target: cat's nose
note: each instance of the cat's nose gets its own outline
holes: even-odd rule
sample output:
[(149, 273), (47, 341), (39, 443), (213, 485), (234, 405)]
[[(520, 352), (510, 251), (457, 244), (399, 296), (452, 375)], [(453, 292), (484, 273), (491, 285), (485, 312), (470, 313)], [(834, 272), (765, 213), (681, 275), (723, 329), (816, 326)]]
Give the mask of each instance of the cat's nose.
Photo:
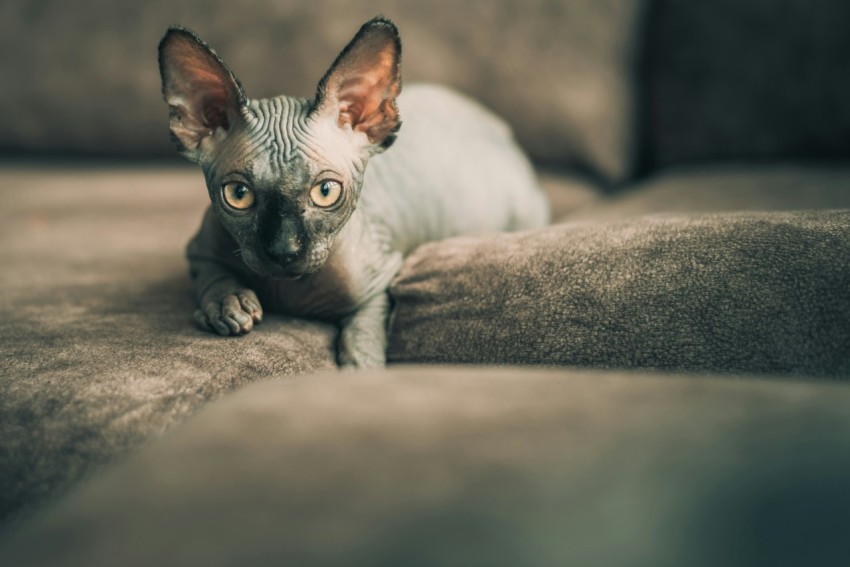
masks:
[(285, 237), (276, 239), (266, 247), (267, 254), (278, 263), (285, 264), (289, 263), (295, 260), (303, 249), (300, 238), (295, 235)]

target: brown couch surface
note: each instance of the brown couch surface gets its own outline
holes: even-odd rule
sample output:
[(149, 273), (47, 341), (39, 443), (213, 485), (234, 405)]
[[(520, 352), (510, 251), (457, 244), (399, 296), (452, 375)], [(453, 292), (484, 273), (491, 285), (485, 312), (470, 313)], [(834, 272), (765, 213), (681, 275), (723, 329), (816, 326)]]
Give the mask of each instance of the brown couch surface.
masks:
[(538, 371), (478, 368), (430, 368), (316, 376), (254, 385), (203, 410), (196, 418), (88, 485), (8, 543), (0, 563), (36, 567), (184, 565), (225, 566), (249, 565), (632, 566), (730, 566), (841, 565), (847, 557), (846, 521), (850, 467), (850, 389), (848, 385), (571, 371)]
[(192, 322), (193, 302), (182, 248), (200, 221), (206, 197), (200, 176), (185, 169), (96, 169), (67, 167), (44, 171), (6, 167), (0, 175), (0, 193), (5, 204), (0, 210), (0, 281), (4, 290), (0, 304), (0, 343), (4, 360), (0, 381), (0, 518), (7, 520), (18, 511), (30, 507), (98, 465), (111, 461), (190, 415), (199, 405), (260, 377), (283, 376), (336, 367), (332, 350), (336, 330), (331, 325), (272, 317), (263, 322), (264, 332), (229, 341), (200, 331)]
[[(0, 195), (6, 204), (0, 210), (0, 278), (4, 291), (0, 300), (0, 343), (5, 367), (0, 375), (0, 521), (11, 519), (105, 463), (109, 463), (188, 416), (201, 405), (256, 379), (286, 376), (335, 367), (334, 345), (337, 331), (333, 325), (267, 314), (257, 331), (245, 337), (224, 339), (198, 330), (192, 319), (193, 303), (183, 247), (199, 225), (208, 199), (202, 176), (193, 166), (133, 165), (75, 165), (68, 161), (58, 164), (0, 165)], [(587, 183), (549, 175), (545, 183), (564, 214), (595, 196)]]
[(516, 363), (611, 368), (645, 368), (684, 371), (758, 373), (850, 377), (850, 210), (838, 211), (651, 216), (607, 223), (585, 222), (566, 223), (539, 230), (485, 237), (461, 237), (421, 246), (408, 257), (390, 290), (395, 305), (390, 321), (390, 362), (499, 364)]
[[(637, 512), (616, 526), (636, 547), (593, 546), (591, 539), (557, 552), (604, 552), (628, 565), (639, 556), (664, 527), (674, 561), (694, 548), (708, 564), (735, 564), (726, 547), (705, 539), (691, 548), (686, 534), (717, 533), (719, 543), (748, 533), (767, 559), (814, 563), (832, 553), (833, 503), (846, 504), (835, 474), (846, 472), (845, 423), (836, 413), (846, 394), (840, 386), (716, 381), (704, 373), (750, 372), (842, 378), (848, 377), (847, 222), (850, 206), (850, 109), (845, 0), (679, 2), (669, 0), (373, 1), (146, 2), (131, 5), (95, 0), (76, 2), (9, 0), (0, 4), (0, 57), (5, 85), (0, 91), (0, 198), (0, 356), (0, 531), (42, 509), (46, 502), (133, 453), (205, 404), (252, 382), (275, 379), (284, 393), (292, 376), (334, 368), (334, 326), (269, 314), (251, 336), (226, 340), (195, 329), (183, 247), (198, 224), (207, 199), (200, 171), (160, 160), (172, 154), (156, 63), (156, 44), (167, 25), (178, 22), (195, 29), (237, 70), (250, 96), (311, 95), (319, 78), (360, 23), (380, 12), (398, 21), (404, 44), (404, 79), (444, 82), (482, 101), (507, 120), (544, 175), (559, 226), (531, 234), (448, 241), (423, 247), (409, 259), (393, 290), (398, 305), (390, 335), (390, 357), (396, 361), (524, 363), (701, 371), (686, 381), (651, 378), (643, 395), (667, 408), (650, 424), (637, 445), (655, 466), (624, 440), (602, 455), (590, 444), (556, 467), (558, 482), (528, 473), (568, 509), (585, 484), (570, 485), (571, 475), (625, 474), (600, 485), (627, 496)], [(594, 398), (629, 390), (633, 375), (610, 378), (611, 390), (582, 372), (578, 391), (515, 382), (487, 393), (489, 373), (469, 385), (488, 401), (505, 394), (504, 414), (516, 396), (517, 427), (535, 428), (533, 395), (563, 395), (546, 408), (582, 413), (567, 397), (595, 403), (614, 429), (630, 424), (628, 403)], [(510, 533), (496, 558), (507, 561), (535, 544), (523, 528), (550, 542), (545, 521), (564, 519), (559, 508)], [(792, 527), (821, 548), (799, 556), (775, 523), (775, 505), (800, 512)], [(478, 508), (513, 526), (499, 503), (518, 504), (485, 489), (480, 500), (458, 501), (476, 526)], [(416, 428), (391, 412), (393, 396), (422, 391), (415, 381), (377, 392), (390, 425)], [(437, 380), (431, 403), (452, 398), (451, 373)], [(449, 401), (446, 411), (461, 424), (477, 407)], [(458, 527), (437, 513), (425, 533)], [(788, 468), (789, 479), (770, 485), (771, 464)], [(679, 467), (668, 492), (661, 489), (669, 462)], [(706, 506), (699, 519), (672, 509)], [(539, 449), (559, 454), (544, 430)], [(384, 548), (363, 548), (363, 557), (386, 557)], [(686, 481), (702, 471), (714, 486)], [(690, 427), (678, 403), (698, 417)], [(109, 515), (78, 525), (81, 534)], [(738, 497), (753, 505), (735, 515)], [(499, 427), (481, 436), (483, 451)], [(534, 491), (508, 483), (520, 496)], [(610, 501), (587, 502), (590, 512)], [(640, 522), (658, 512), (659, 524)], [(714, 437), (699, 424), (723, 430)]]
[[(243, 338), (223, 338), (198, 331), (191, 319), (193, 307), (182, 248), (200, 221), (207, 197), (200, 174), (188, 166), (65, 166), (6, 166), (0, 176), (0, 192), (6, 205), (0, 212), (0, 258), (3, 262), (0, 342), (6, 363), (0, 381), (0, 511), (7, 521), (28, 514), (48, 498), (186, 418), (199, 406), (249, 382), (334, 367), (334, 326), (268, 314), (256, 331)], [(662, 218), (565, 224), (532, 234), (453, 240), (424, 247), (411, 256), (393, 289), (397, 304), (390, 335), (390, 360), (409, 362), (547, 363), (585, 366), (644, 367), (843, 376), (848, 372), (847, 254), (847, 213)], [(593, 198), (584, 183), (551, 177), (547, 183), (555, 201), (577, 204)]]

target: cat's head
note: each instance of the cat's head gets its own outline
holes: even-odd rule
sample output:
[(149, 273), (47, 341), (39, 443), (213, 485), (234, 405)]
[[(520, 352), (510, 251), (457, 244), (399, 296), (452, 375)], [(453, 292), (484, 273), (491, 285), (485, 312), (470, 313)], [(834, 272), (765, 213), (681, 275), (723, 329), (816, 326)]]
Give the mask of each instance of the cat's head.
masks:
[(257, 273), (274, 277), (295, 277), (321, 269), (337, 235), (356, 207), (368, 158), (391, 145), (401, 123), (395, 101), (401, 89), (400, 68), (401, 47), (397, 29), (388, 19), (376, 18), (365, 23), (320, 80), (314, 100), (279, 97), (263, 100), (249, 100), (237, 78), (218, 55), (194, 33), (178, 26), (169, 29), (159, 46), (159, 61), (164, 99), (169, 107), (171, 135), (182, 154), (202, 167), (212, 202), (219, 219), (239, 245), (244, 262)]

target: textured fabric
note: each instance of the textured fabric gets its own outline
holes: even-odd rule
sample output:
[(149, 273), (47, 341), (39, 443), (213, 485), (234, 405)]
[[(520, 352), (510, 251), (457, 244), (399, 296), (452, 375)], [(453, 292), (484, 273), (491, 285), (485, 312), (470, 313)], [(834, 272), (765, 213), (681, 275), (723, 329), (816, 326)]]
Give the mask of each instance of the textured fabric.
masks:
[(846, 480), (850, 474), (850, 388), (844, 384), (720, 379), (583, 372), (426, 368), (306, 377), (291, 381), (257, 384), (215, 404), (125, 464), (89, 484), (8, 542), (0, 557), (3, 565), (73, 567), (173, 565), (210, 567), (247, 565), (634, 566), (727, 566), (842, 565), (847, 559), (846, 516), (850, 501)]
[(533, 0), (524, 2), (477, 0), (471, 2), (403, 0), (342, 2), (327, 0), (255, 0), (211, 5), (205, 1), (125, 3), (91, 0), (77, 2), (10, 0), (0, 4), (0, 53), (16, 54), (4, 61), (4, 73), (14, 87), (0, 89), (0, 107), (16, 109), (0, 122), (0, 149), (149, 154), (172, 154), (167, 133), (167, 111), (161, 99), (155, 47), (168, 25), (178, 22), (193, 29), (218, 50), (243, 83), (250, 98), (262, 98), (282, 94), (311, 97), (321, 76), (361, 24), (380, 11), (398, 23), (403, 41), (403, 81), (432, 81), (450, 85), (482, 101), (511, 123), (522, 145), (538, 160), (561, 164), (577, 164), (617, 180), (628, 175), (632, 162), (632, 59), (643, 0)]
[(610, 224), (588, 223), (567, 224), (536, 231), (479, 238), (459, 238), (421, 246), (407, 260), (390, 291), (395, 303), (390, 323), (389, 361), (401, 362), (513, 363), (730, 372), (796, 373), (826, 376), (850, 376), (850, 212), (730, 214), (726, 215), (650, 217)]
[(255, 379), (334, 367), (334, 327), (269, 316), (251, 336), (229, 340), (197, 330), (192, 320), (193, 305), (183, 247), (199, 222), (207, 197), (201, 176), (192, 169), (48, 169), (42, 172), (4, 167), (0, 173), (0, 265), (0, 353), (4, 364), (0, 377), (0, 524), (32, 509), (44, 499), (100, 465), (128, 452), (186, 417), (205, 402)]
[[(36, 508), (45, 498), (65, 489), (93, 470), (125, 454), (182, 419), (209, 400), (258, 378), (293, 374), (334, 366), (333, 344), (336, 328), (267, 314), (262, 324), (248, 337), (225, 339), (199, 332), (191, 318), (193, 308), (183, 247), (196, 229), (208, 200), (202, 177), (195, 167), (131, 166), (78, 167), (68, 164), (37, 164), (0, 167), (0, 193), (5, 201), (0, 211), (0, 282), (4, 288), (0, 301), (0, 350), (5, 364), (0, 376), (0, 528)], [(588, 184), (547, 174), (544, 183), (566, 212), (593, 196), (594, 190)]]
[[(270, 315), (250, 336), (226, 340), (195, 330), (183, 246), (196, 229), (207, 200), (202, 178), (194, 167), (90, 167), (38, 164), (0, 169), (0, 263), (0, 284), (0, 350), (4, 363), (0, 378), (0, 519), (7, 522), (38, 507), (43, 500), (154, 437), (210, 399), (254, 380), (333, 367), (334, 328)], [(505, 334), (489, 344), (503, 349), (501, 359), (510, 359), (505, 336), (517, 337), (516, 322), (526, 325), (536, 343), (527, 347), (524, 356), (570, 363), (586, 355), (611, 356), (610, 365), (632, 365), (629, 354), (648, 344), (656, 348), (655, 360), (682, 355), (683, 341), (667, 329), (641, 343), (628, 343), (648, 330), (660, 313), (681, 326), (715, 297), (726, 304), (747, 299), (737, 291), (761, 281), (766, 289), (777, 283), (761, 263), (753, 277), (733, 279), (727, 295), (719, 290), (731, 264), (718, 263), (718, 276), (700, 288), (694, 282), (709, 269), (688, 273), (686, 264), (677, 271), (672, 256), (664, 269), (676, 276), (669, 284), (671, 294), (625, 287), (625, 270), (660, 286), (664, 272), (652, 276), (660, 254), (683, 249), (677, 230), (644, 220), (633, 222), (633, 233), (645, 236), (646, 250), (623, 229), (618, 232), (591, 225), (552, 228), (553, 251), (540, 244), (519, 249), (512, 244), (491, 253), (490, 273), (482, 272), (486, 258), (475, 258), (476, 247), (459, 249), (457, 265), (446, 264), (445, 275), (430, 270), (439, 263), (423, 260), (446, 242), (417, 257), (421, 275), (409, 264), (397, 288), (411, 290), (415, 278), (447, 294), (468, 277), (469, 303), (480, 302), (480, 312), (456, 310), (440, 321), (429, 321), (436, 344), (426, 345), (424, 323), (396, 328), (399, 337), (391, 343), (397, 357), (419, 358), (411, 337), (423, 342), (422, 358), (434, 357), (432, 348), (443, 349), (441, 360), (470, 360), (464, 345), (475, 355), (483, 348), (468, 331), (483, 325), (482, 340), (497, 331)], [(577, 334), (611, 347), (605, 353), (577, 341), (565, 352), (546, 354), (552, 322), (540, 315), (541, 306), (510, 300), (521, 312), (506, 310), (497, 317), (490, 310), (510, 289), (553, 297), (560, 288), (574, 306), (583, 306), (589, 328)], [(818, 274), (809, 296), (802, 293), (789, 278), (785, 292), (802, 299), (833, 297), (841, 262), (847, 262), (846, 237), (812, 256), (826, 238), (819, 221), (810, 241), (791, 263), (808, 262), (809, 269), (834, 251), (836, 260)], [(776, 228), (749, 230), (743, 224), (735, 236), (737, 259), (751, 249), (769, 250), (762, 260), (778, 270), (796, 237)], [(790, 321), (788, 336), (801, 336), (809, 324), (814, 333), (832, 311), (802, 313), (805, 307), (792, 302), (778, 310), (778, 321)], [(838, 331), (824, 338), (818, 333), (778, 356), (775, 366), (787, 368), (792, 358), (813, 345), (822, 345), (824, 357), (809, 360), (825, 369), (834, 345), (847, 338)], [(838, 193), (819, 189), (842, 181), (820, 172), (803, 191), (790, 188), (784, 193), (819, 197), (805, 206), (835, 206)], [(616, 310), (606, 319), (593, 301), (607, 299), (635, 308), (644, 298), (648, 315), (624, 322)], [(676, 201), (682, 208), (706, 206), (696, 173)], [(443, 296), (421, 296), (421, 304), (400, 303), (401, 316), (416, 315)], [(728, 238), (714, 233), (682, 260), (706, 258), (709, 244)], [(583, 184), (556, 178), (544, 185), (576, 189), (575, 200), (584, 199)], [(727, 191), (731, 196), (751, 182), (745, 175)], [(780, 347), (770, 344), (753, 347), (754, 358)], [(672, 175), (658, 181), (671, 184), (668, 196), (678, 184)], [(769, 191), (770, 183), (752, 201), (778, 194)], [(731, 329), (728, 340), (743, 337), (741, 330)], [(779, 171), (774, 177), (777, 181), (794, 176)], [(647, 358), (634, 357), (635, 365), (647, 364)], [(519, 280), (522, 273), (544, 276)], [(536, 311), (540, 324), (528, 323)], [(555, 302), (548, 312), (560, 316)], [(682, 297), (690, 288), (694, 301)], [(703, 182), (715, 183), (707, 172)]]
[(660, 0), (654, 2), (648, 21), (645, 60), (647, 95), (646, 121), (649, 158), (655, 166), (718, 158), (827, 158), (850, 159), (850, 60), (850, 34), (846, 33), (850, 15), (850, 4), (844, 0), (718, 0), (707, 2)]
[(621, 192), (602, 196), (566, 210), (561, 218), (573, 220), (613, 220), (649, 214), (673, 212), (710, 212), (759, 210), (764, 211), (850, 208), (850, 166), (849, 166), (750, 165), (720, 165), (671, 168)]

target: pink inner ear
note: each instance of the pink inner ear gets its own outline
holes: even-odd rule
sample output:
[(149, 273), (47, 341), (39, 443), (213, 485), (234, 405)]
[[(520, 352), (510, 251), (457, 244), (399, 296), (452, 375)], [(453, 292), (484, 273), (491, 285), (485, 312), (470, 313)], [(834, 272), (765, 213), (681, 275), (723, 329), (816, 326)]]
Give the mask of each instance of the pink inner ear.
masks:
[(199, 93), (200, 105), (203, 114), (202, 118), (205, 126), (214, 129), (221, 127), (225, 129), (229, 129), (229, 123), (227, 115), (227, 93), (222, 89), (217, 89), (213, 87), (208, 87), (206, 91)]
[(183, 34), (171, 35), (163, 48), (163, 59), (164, 69), (163, 76), (166, 98), (177, 109), (181, 118), (180, 133), (185, 146), (192, 147), (212, 130), (220, 127), (229, 128), (228, 110), (237, 105), (238, 93), (232, 77), (222, 63), (204, 46), (196, 39)]
[(220, 127), (228, 128), (227, 112), (228, 98), (229, 94), (219, 75), (205, 67), (202, 62), (184, 59), (179, 62), (184, 66), (180, 74), (181, 80), (176, 90), (183, 93), (188, 104), (187, 110), (196, 122), (205, 128), (212, 129)]
[(363, 60), (359, 58), (346, 64), (337, 92), (337, 98), (339, 106), (339, 126), (350, 124), (354, 130), (367, 132), (385, 118), (383, 111), (387, 99), (395, 98), (399, 92), (394, 54), (387, 48), (381, 50), (376, 60)]

